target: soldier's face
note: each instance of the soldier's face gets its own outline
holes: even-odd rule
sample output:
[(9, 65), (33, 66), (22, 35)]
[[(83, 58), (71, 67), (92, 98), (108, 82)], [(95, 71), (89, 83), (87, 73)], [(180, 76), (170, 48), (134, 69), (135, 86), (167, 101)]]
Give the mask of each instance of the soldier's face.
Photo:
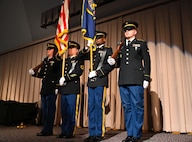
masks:
[(47, 55), (48, 57), (52, 57), (54, 53), (54, 49), (48, 49), (47, 51)]
[(126, 30), (124, 34), (125, 36), (125, 38), (129, 39), (135, 37), (137, 33), (138, 32), (134, 29), (130, 30)]
[(71, 56), (76, 56), (78, 53), (78, 49), (76, 48), (69, 48), (68, 51), (68, 55)]
[(102, 38), (96, 39), (96, 45), (98, 46), (105, 43), (106, 40), (103, 36)]

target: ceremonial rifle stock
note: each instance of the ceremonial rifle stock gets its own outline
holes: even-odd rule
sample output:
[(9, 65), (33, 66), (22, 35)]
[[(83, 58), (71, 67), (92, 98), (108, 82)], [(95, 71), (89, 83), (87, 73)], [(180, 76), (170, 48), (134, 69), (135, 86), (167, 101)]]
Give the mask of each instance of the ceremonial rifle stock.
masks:
[(111, 56), (112, 58), (116, 59), (117, 56), (120, 51), (122, 46), (123, 46), (124, 42), (123, 41), (125, 40), (119, 42), (116, 50)]
[(43, 64), (43, 63), (42, 61), (40, 64), (33, 68), (34, 72), (37, 73), (40, 67), (41, 68)]

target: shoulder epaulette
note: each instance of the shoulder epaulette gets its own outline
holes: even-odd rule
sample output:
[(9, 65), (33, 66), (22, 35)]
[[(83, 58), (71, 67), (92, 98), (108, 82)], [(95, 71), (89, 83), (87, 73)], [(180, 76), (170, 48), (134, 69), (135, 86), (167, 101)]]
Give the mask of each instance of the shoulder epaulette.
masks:
[(141, 39), (136, 39), (139, 41), (145, 42), (145, 40)]

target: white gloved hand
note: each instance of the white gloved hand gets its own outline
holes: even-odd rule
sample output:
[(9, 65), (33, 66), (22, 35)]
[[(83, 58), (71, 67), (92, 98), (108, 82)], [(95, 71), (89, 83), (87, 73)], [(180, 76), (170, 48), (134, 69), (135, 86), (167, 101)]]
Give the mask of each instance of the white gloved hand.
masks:
[(107, 60), (107, 61), (111, 66), (115, 64), (116, 63), (115, 59), (110, 56), (109, 56)]
[(93, 41), (89, 40), (88, 41), (87, 46), (90, 47), (91, 45), (92, 43), (93, 45)]
[(65, 79), (64, 77), (61, 77), (59, 81), (59, 85), (62, 86), (64, 85)]
[(90, 72), (88, 77), (91, 78), (98, 76), (97, 75), (96, 71), (92, 71)]
[(149, 82), (145, 80), (143, 82), (143, 88), (147, 88), (149, 84)]
[(34, 75), (35, 73), (33, 69), (31, 69), (33, 68), (29, 69), (29, 73), (30, 75)]
[(58, 92), (58, 89), (55, 89), (55, 93), (57, 96)]

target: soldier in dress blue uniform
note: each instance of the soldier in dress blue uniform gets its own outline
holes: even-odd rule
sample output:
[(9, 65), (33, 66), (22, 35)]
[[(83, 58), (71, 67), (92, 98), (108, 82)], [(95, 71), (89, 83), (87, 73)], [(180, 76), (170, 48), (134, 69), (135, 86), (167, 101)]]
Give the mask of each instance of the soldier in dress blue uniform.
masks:
[[(101, 31), (97, 31), (96, 34), (96, 46), (97, 46), (95, 51), (93, 51), (93, 71), (90, 72), (88, 78), (88, 106), (89, 126), (88, 125), (89, 133), (89, 137), (84, 140), (86, 142), (101, 141), (104, 136), (105, 132), (105, 118), (104, 120), (105, 114), (105, 109), (104, 105), (106, 94), (106, 89), (108, 86), (108, 76), (109, 72), (113, 69), (113, 66), (110, 66), (107, 62), (108, 57), (112, 55), (112, 49), (111, 47), (107, 47), (103, 44), (105, 44), (107, 34), (105, 32)], [(86, 59), (90, 59), (90, 53), (86, 46), (80, 53)]]
[(60, 61), (55, 58), (56, 52), (57, 54), (57, 49), (56, 45), (52, 43), (48, 43), (47, 46), (47, 57), (43, 59), (41, 66), (39, 66), (40, 70), (41, 71), (39, 71), (35, 69), (30, 69), (28, 73), (34, 77), (42, 78), (42, 85), (40, 93), (41, 95), (41, 106), (43, 117), (43, 127), (41, 132), (36, 135), (39, 136), (49, 136), (53, 134), (53, 127), (55, 115), (56, 106), (55, 101), (56, 103), (57, 94), (56, 96), (57, 85), (55, 85), (59, 83), (60, 73)]
[(84, 68), (84, 60), (82, 60), (77, 57), (80, 47), (80, 46), (77, 42), (71, 41), (69, 41), (68, 44), (68, 57), (65, 61), (65, 66), (64, 75), (65, 76), (60, 78), (59, 83), (61, 87), (59, 88), (59, 92), (61, 95), (61, 111), (62, 117), (61, 134), (56, 138), (69, 138), (73, 137), (75, 133), (74, 134), (75, 129), (77, 116), (76, 115), (78, 111), (78, 110), (75, 109), (78, 108), (79, 97), (80, 93), (80, 76), (82, 75)]
[(115, 62), (114, 58), (109, 58), (108, 61), (109, 64), (114, 65), (116, 61), (116, 64), (116, 66), (120, 68), (119, 73), (119, 79), (118, 84), (119, 86), (121, 99), (124, 110), (125, 124), (127, 132), (127, 138), (121, 142), (137, 142), (138, 139), (141, 138), (143, 121), (144, 121), (144, 88), (147, 88), (150, 80), (150, 59), (149, 50), (147, 44), (145, 41), (136, 39), (136, 38), (138, 23), (134, 21), (127, 21), (123, 23), (123, 27), (125, 39), (117, 58)]

